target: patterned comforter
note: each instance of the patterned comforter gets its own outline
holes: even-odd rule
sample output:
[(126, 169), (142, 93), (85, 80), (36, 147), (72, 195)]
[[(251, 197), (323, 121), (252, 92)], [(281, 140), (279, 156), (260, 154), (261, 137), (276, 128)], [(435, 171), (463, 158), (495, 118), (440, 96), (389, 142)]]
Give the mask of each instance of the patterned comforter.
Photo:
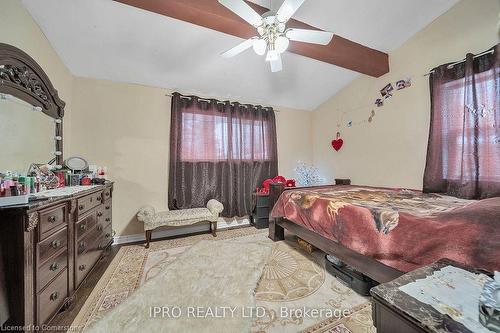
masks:
[(500, 270), (500, 197), (476, 201), (435, 194), (425, 194), (415, 190), (346, 186), (325, 186), (284, 191), (272, 211), (272, 217), (282, 217), (307, 228), (327, 238), (335, 241), (357, 252), (371, 257), (387, 265), (402, 271), (407, 272), (443, 258), (448, 258), (475, 268), (482, 268), (491, 271)]

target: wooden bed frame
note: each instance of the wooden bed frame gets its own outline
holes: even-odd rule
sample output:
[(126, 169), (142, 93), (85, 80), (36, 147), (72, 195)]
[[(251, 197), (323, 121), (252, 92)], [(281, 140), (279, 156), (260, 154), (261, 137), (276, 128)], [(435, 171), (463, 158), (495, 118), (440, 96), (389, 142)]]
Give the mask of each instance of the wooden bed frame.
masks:
[[(269, 238), (275, 241), (284, 240), (284, 231), (285, 229), (306, 241), (328, 254), (334, 256), (361, 273), (378, 282), (383, 283), (391, 281), (405, 273), (386, 265), (372, 258), (356, 252), (342, 245), (335, 241), (326, 238), (310, 230), (284, 218), (272, 218), (270, 215), (269, 222)], [(270, 186), (269, 207), (274, 207), (279, 197), (286, 189), (284, 184), (280, 183), (272, 183)]]

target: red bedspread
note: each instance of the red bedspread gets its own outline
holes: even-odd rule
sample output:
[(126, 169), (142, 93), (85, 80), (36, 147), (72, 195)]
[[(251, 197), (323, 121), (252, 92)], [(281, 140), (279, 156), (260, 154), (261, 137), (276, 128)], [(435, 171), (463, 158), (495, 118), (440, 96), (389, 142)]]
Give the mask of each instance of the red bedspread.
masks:
[(475, 268), (482, 268), (491, 271), (500, 270), (500, 197), (476, 201), (466, 200), (435, 194), (427, 194), (412, 190), (346, 186), (324, 186), (284, 191), (272, 211), (272, 217), (283, 217), (307, 228), (329, 239), (334, 240), (357, 252), (371, 257), (387, 265), (406, 272), (431, 263), (442, 258), (448, 258)]

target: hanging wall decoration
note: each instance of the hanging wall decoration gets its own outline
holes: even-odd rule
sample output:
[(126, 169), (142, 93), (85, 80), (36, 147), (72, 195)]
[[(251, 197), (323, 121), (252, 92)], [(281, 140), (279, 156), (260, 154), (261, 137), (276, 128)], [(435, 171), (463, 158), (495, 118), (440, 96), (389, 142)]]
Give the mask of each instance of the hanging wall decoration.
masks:
[[(331, 144), (334, 150), (338, 151), (342, 148), (343, 144), (343, 140), (340, 136), (340, 131), (342, 127), (351, 128), (355, 126), (367, 123), (373, 123), (377, 111), (384, 106), (384, 104), (389, 102), (388, 100), (393, 96), (395, 92), (412, 86), (412, 81), (411, 76), (407, 78), (399, 80), (395, 82), (387, 83), (380, 91), (380, 97), (376, 98), (375, 103), (376, 109), (373, 108), (373, 103), (372, 105), (362, 106), (348, 110), (342, 112), (342, 115), (340, 121), (337, 125), (338, 132), (337, 133), (336, 139), (332, 140)], [(362, 120), (354, 121), (350, 119), (344, 122), (346, 115), (353, 113), (351, 112), (362, 109), (368, 109), (369, 113), (368, 117)]]
[(331, 144), (334, 150), (339, 151), (342, 147), (344, 142), (340, 135), (340, 132), (337, 132), (336, 137), (337, 138), (333, 140), (332, 139)]
[(374, 117), (375, 117), (375, 112), (376, 111), (372, 110), (370, 115), (368, 119), (369, 124), (370, 123), (372, 122)]
[(401, 90), (403, 89), (411, 86), (411, 78), (408, 78), (404, 80), (400, 80), (396, 82), (396, 88), (397, 90)]
[(394, 93), (394, 86), (396, 86), (396, 91), (401, 90), (410, 87), (412, 83), (411, 82), (411, 78), (405, 78), (407, 79), (402, 79), (397, 81), (394, 85), (392, 83), (388, 83), (385, 87), (380, 90), (380, 95), (381, 93), (382, 98), (377, 98), (375, 101), (375, 105), (378, 107), (382, 107), (384, 104), (384, 100), (386, 100), (392, 97)]
[(382, 89), (380, 91), (381, 94), (384, 99), (388, 99), (388, 98), (392, 97), (393, 92), (394, 88), (392, 84), (393, 83), (389, 83)]

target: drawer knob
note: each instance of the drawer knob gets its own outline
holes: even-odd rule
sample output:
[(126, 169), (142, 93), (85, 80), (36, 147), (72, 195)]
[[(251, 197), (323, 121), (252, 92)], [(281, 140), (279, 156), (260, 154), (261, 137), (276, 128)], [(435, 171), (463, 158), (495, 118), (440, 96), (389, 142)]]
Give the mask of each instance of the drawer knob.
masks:
[(108, 210), (110, 209), (110, 206), (106, 206), (105, 209)]
[(49, 215), (48, 220), (50, 223), (55, 223), (57, 221), (57, 217), (55, 216), (50, 216)]
[(57, 300), (59, 296), (59, 293), (57, 292), (55, 292), (50, 295), (50, 300), (53, 301)]
[(83, 241), (81, 242), (80, 242), (79, 246), (79, 250), (82, 251), (84, 251), (86, 247), (86, 243)]
[(105, 236), (105, 238), (108, 238), (112, 235), (110, 233), (106, 233)]
[(99, 217), (100, 217), (104, 214), (102, 212), (98, 212), (97, 215)]
[(80, 230), (85, 231), (86, 229), (86, 222), (85, 224), (81, 224), (80, 226)]
[(55, 249), (57, 249), (61, 244), (62, 243), (58, 240), (54, 240), (51, 244), (51, 246)]
[(51, 264), (49, 269), (52, 271), (56, 271), (59, 267), (58, 263), (56, 262), (52, 264)]
[(107, 191), (105, 194), (106, 197), (109, 197), (110, 195), (109, 191), (108, 193)]
[(99, 244), (98, 246), (98, 250), (101, 250), (103, 248), (102, 244)]
[(99, 224), (97, 227), (97, 229), (98, 231), (102, 231), (103, 230), (103, 226)]
[(83, 264), (79, 266), (79, 270), (82, 271), (86, 269), (86, 265)]
[(83, 210), (85, 207), (84, 205), (79, 205), (79, 210)]
[(99, 195), (96, 199), (98, 200), (96, 201), (101, 201), (102, 199), (101, 195), (100, 197)]
[(105, 221), (108, 222), (112, 220), (110, 218), (106, 218)]

